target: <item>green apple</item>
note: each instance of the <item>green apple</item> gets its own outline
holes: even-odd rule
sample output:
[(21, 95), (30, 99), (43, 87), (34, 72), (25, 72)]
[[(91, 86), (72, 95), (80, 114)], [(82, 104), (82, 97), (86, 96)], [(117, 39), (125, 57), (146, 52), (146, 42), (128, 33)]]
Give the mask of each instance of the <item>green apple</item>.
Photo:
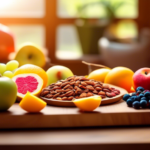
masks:
[(6, 77), (0, 77), (0, 111), (5, 111), (11, 107), (15, 102), (17, 97), (17, 87), (14, 81), (13, 82), (10, 78)]
[(54, 66), (48, 69), (46, 72), (48, 76), (48, 84), (46, 85), (49, 85), (58, 81), (59, 80), (63, 80), (71, 76), (73, 76), (73, 75), (72, 71), (68, 68), (64, 66), (57, 65), (55, 66)]

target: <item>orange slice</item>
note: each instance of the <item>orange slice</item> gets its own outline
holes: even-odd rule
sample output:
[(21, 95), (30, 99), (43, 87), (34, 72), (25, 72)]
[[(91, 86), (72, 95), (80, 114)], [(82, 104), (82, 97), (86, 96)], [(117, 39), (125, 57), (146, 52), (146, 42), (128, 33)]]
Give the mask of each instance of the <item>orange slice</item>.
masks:
[(34, 113), (39, 112), (46, 106), (46, 102), (45, 102), (39, 98), (33, 95), (29, 92), (27, 92), (27, 93), (19, 104), (19, 106), (23, 109), (28, 112)]
[(35, 65), (29, 64), (25, 64), (27, 65), (24, 65), (20, 67), (14, 72), (14, 76), (18, 75), (19, 74), (30, 73), (34, 73), (40, 76), (43, 80), (43, 88), (46, 87), (48, 81), (48, 77), (46, 73), (42, 68)]
[(76, 106), (81, 110), (86, 111), (92, 111), (98, 107), (99, 107), (99, 106), (101, 103), (101, 97), (99, 96), (93, 96), (89, 97), (77, 99), (73, 101)]

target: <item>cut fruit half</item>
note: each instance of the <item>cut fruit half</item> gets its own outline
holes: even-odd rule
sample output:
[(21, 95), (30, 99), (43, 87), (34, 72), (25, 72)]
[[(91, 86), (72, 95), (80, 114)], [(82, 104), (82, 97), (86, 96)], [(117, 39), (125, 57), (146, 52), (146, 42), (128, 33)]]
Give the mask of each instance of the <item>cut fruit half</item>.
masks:
[(43, 86), (43, 79), (39, 76), (37, 74), (31, 73), (27, 73), (29, 74), (20, 74), (13, 77), (12, 80), (16, 83), (17, 87), (17, 95), (18, 97), (23, 98), (27, 92), (29, 92), (34, 95), (38, 95), (41, 91)]
[(19, 104), (20, 107), (26, 111), (31, 113), (35, 113), (39, 112), (46, 106), (46, 102), (45, 102), (39, 98), (35, 96), (29, 92), (28, 91), (22, 100)]
[(98, 107), (99, 107), (99, 106), (101, 103), (101, 97), (99, 96), (90, 96), (92, 97), (87, 97), (74, 100), (73, 101), (76, 106), (81, 110), (84, 111), (92, 111)]

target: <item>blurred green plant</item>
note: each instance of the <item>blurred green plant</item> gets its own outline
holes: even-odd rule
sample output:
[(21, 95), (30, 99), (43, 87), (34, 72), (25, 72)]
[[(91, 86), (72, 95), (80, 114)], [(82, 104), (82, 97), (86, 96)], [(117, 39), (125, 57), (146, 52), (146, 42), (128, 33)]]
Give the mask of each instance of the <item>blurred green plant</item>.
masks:
[(105, 15), (101, 17), (101, 19), (105, 19), (109, 20), (109, 22), (113, 21), (114, 19), (115, 17), (116, 19), (116, 14), (118, 10), (119, 9), (123, 6), (127, 5), (129, 6), (132, 4), (127, 1), (121, 1), (105, 0), (98, 0), (98, 1), (86, 3), (81, 5), (77, 5), (76, 7), (77, 11), (77, 16), (83, 19), (87, 19), (88, 17), (87, 13), (87, 9), (90, 7), (98, 6), (103, 7), (104, 10), (105, 8)]
[[(138, 2), (137, 0), (70, 0), (60, 0), (58, 1), (61, 6), (62, 10), (66, 12), (65, 14), (69, 17), (88, 18), (106, 18), (108, 19), (116, 17), (123, 18), (136, 18), (138, 14), (137, 6)], [(66, 17), (65, 15), (64, 17)]]

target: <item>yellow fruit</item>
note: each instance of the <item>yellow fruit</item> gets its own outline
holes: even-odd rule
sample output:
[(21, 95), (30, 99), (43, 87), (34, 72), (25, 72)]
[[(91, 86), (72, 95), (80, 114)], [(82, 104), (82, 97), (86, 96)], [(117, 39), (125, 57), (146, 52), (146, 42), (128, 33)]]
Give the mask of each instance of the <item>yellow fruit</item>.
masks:
[(39, 112), (46, 106), (46, 102), (45, 102), (39, 98), (33, 95), (28, 92), (27, 93), (19, 104), (19, 106), (23, 109), (28, 112), (34, 113)]
[(42, 68), (35, 65), (29, 64), (25, 64), (27, 65), (24, 65), (20, 67), (14, 72), (14, 76), (21, 74), (30, 73), (34, 73), (40, 76), (43, 80), (43, 87), (42, 88), (46, 87), (48, 81), (48, 77), (46, 73)]
[(46, 58), (44, 54), (38, 47), (33, 45), (34, 44), (29, 43), (25, 43), (18, 51), (16, 54), (15, 59), (16, 60), (19, 62), (20, 66), (27, 64), (32, 64), (36, 65), (40, 67), (44, 67), (46, 63)]
[(93, 96), (89, 97), (77, 99), (73, 101), (76, 106), (81, 110), (86, 111), (92, 111), (98, 107), (99, 107), (99, 106), (101, 103), (101, 97), (99, 96)]
[(99, 69), (95, 70), (89, 74), (87, 78), (90, 79), (95, 79), (93, 80), (104, 82), (106, 75), (108, 74), (111, 69), (101, 68), (103, 69)]
[(115, 85), (121, 87), (125, 89), (129, 92), (130, 92), (131, 88), (133, 85), (133, 77), (134, 73), (131, 69), (124, 67), (116, 67), (114, 68), (107, 74), (105, 78), (104, 83), (107, 83)]

